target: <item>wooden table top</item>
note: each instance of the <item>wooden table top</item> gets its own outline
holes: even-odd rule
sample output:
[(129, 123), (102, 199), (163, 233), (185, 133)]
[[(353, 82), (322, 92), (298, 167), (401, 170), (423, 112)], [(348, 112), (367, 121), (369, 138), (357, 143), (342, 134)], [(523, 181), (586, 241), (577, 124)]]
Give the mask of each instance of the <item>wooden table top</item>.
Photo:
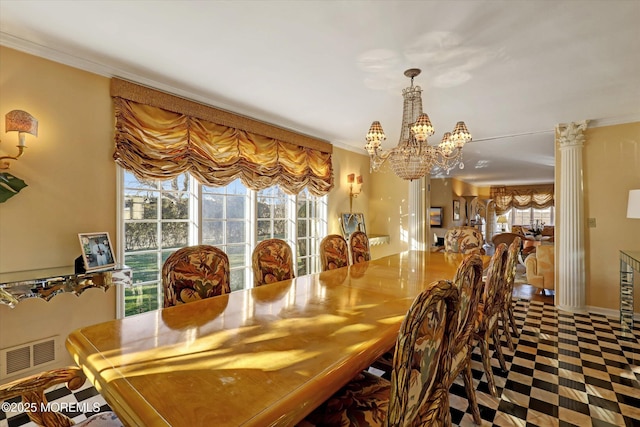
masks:
[[(158, 310), (79, 329), (70, 334), (66, 344), (68, 351), (125, 424), (133, 426), (250, 426), (293, 425), (394, 345), (400, 325), (414, 297), (434, 280), (452, 279), (463, 255), (410, 251), (368, 262), (165, 309)], [(486, 266), (490, 257), (484, 257)]]

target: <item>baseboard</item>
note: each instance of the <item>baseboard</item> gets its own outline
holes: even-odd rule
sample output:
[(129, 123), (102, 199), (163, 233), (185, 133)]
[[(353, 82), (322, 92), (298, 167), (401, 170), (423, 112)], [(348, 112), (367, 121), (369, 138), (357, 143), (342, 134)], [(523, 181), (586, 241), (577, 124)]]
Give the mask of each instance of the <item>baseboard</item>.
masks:
[[(611, 318), (620, 319), (620, 310), (608, 309), (604, 308), (595, 306), (587, 306), (587, 311), (591, 312), (604, 315)], [(634, 317), (634, 322), (640, 322), (640, 313), (634, 312), (633, 319)]]

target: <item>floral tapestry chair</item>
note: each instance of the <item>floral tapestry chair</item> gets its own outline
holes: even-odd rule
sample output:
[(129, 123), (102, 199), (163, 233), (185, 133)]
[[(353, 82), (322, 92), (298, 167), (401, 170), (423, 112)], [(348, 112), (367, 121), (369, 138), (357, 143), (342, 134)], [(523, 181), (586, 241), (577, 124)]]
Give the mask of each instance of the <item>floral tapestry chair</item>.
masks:
[(54, 386), (65, 383), (68, 390), (77, 390), (85, 384), (86, 378), (81, 369), (77, 367), (67, 367), (43, 372), (0, 385), (0, 402), (17, 397), (22, 397), (22, 402), (24, 406), (32, 409), (26, 412), (30, 420), (38, 426), (51, 427), (65, 427), (69, 426), (84, 427), (123, 427), (122, 423), (114, 412), (106, 411), (95, 414), (84, 420), (76, 423), (63, 413), (45, 410), (47, 406), (45, 391)]
[(445, 246), (445, 252), (450, 252), (468, 254), (477, 254), (484, 255), (485, 251), (483, 248), (484, 240), (480, 231), (473, 227), (465, 226), (461, 226), (457, 227), (453, 227), (446, 232), (444, 240)]
[(230, 293), (230, 266), (228, 256), (221, 249), (208, 245), (196, 245), (182, 248), (170, 255), (162, 266), (162, 279), (164, 291), (164, 307), (168, 307)]
[(445, 381), (451, 366), (449, 337), (456, 322), (458, 299), (458, 290), (451, 282), (442, 280), (431, 284), (414, 300), (401, 326), (396, 343), (392, 375), (389, 381), (365, 371), (360, 373), (345, 386), (311, 413), (300, 423), (299, 427), (318, 426), (411, 426), (430, 426), (451, 425), (448, 388)]
[(359, 231), (354, 231), (350, 236), (350, 244), (352, 259), (352, 264), (356, 264), (361, 262), (370, 261), (370, 251), (369, 240), (365, 232)]
[(491, 365), (491, 356), (489, 353), (489, 341), (493, 340), (494, 348), (501, 367), (503, 371), (507, 370), (505, 360), (502, 351), (498, 331), (499, 321), (502, 311), (505, 288), (504, 283), (504, 276), (507, 258), (507, 248), (505, 244), (501, 243), (496, 247), (495, 252), (491, 259), (488, 269), (481, 300), (479, 304), (477, 326), (474, 332), (474, 338), (477, 342), (480, 348), (484, 368), (489, 390), (492, 396), (498, 397), (497, 389)]
[(457, 321), (451, 335), (450, 356), (452, 363), (450, 375), (447, 377), (446, 386), (451, 387), (458, 376), (462, 373), (467, 397), (474, 421), (478, 425), (482, 423), (481, 417), (476, 397), (471, 368), (471, 358), (473, 347), (473, 335), (475, 331), (478, 318), (478, 309), (484, 285), (482, 281), (483, 269), (483, 263), (481, 257), (475, 253), (463, 259), (453, 278), (453, 284), (459, 291), (459, 307)]
[(519, 336), (513, 310), (513, 294), (516, 271), (521, 244), (521, 237), (516, 237), (511, 243), (508, 248), (507, 258), (504, 275), (504, 288), (502, 304), (501, 321), (503, 332), (506, 338), (509, 349), (512, 351), (514, 350), (512, 335), (509, 330), (510, 328), (515, 338)]
[(340, 235), (333, 234), (325, 237), (320, 243), (319, 249), (320, 253), (321, 267), (322, 271), (325, 271), (347, 266), (349, 265), (349, 255), (347, 241)]
[(290, 247), (284, 240), (278, 239), (268, 239), (259, 243), (255, 248), (252, 255), (252, 264), (254, 279), (254, 286), (260, 286), (265, 284), (272, 283), (294, 278), (293, 262), (292, 251)]

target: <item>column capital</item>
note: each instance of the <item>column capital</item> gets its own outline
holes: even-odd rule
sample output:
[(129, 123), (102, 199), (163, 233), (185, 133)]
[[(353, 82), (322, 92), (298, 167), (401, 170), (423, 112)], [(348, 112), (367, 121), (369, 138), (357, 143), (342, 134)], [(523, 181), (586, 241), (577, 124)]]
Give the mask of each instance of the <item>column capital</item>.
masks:
[(558, 124), (556, 127), (556, 131), (558, 136), (558, 140), (560, 144), (560, 148), (571, 146), (583, 146), (585, 139), (584, 132), (588, 125), (588, 119), (580, 122), (571, 122), (567, 124)]

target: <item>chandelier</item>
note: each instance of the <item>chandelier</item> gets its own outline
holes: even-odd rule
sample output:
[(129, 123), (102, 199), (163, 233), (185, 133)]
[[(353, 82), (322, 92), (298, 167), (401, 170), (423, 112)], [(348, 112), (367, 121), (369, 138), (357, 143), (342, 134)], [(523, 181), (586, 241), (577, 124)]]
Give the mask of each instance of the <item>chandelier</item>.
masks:
[(413, 68), (405, 71), (404, 75), (411, 78), (411, 86), (404, 89), (402, 93), (404, 98), (402, 124), (399, 142), (395, 148), (386, 151), (380, 148), (381, 142), (387, 138), (379, 121), (373, 122), (366, 136), (365, 150), (370, 154), (370, 169), (375, 172), (388, 160), (392, 169), (397, 176), (406, 180), (411, 180), (420, 178), (431, 172), (434, 167), (448, 172), (457, 166), (463, 170), (462, 153), (463, 146), (473, 138), (462, 121), (458, 122), (452, 132), (446, 132), (438, 146), (428, 144), (427, 138), (435, 133), (428, 115), (422, 111), (421, 87), (413, 85), (413, 80), (422, 70)]

